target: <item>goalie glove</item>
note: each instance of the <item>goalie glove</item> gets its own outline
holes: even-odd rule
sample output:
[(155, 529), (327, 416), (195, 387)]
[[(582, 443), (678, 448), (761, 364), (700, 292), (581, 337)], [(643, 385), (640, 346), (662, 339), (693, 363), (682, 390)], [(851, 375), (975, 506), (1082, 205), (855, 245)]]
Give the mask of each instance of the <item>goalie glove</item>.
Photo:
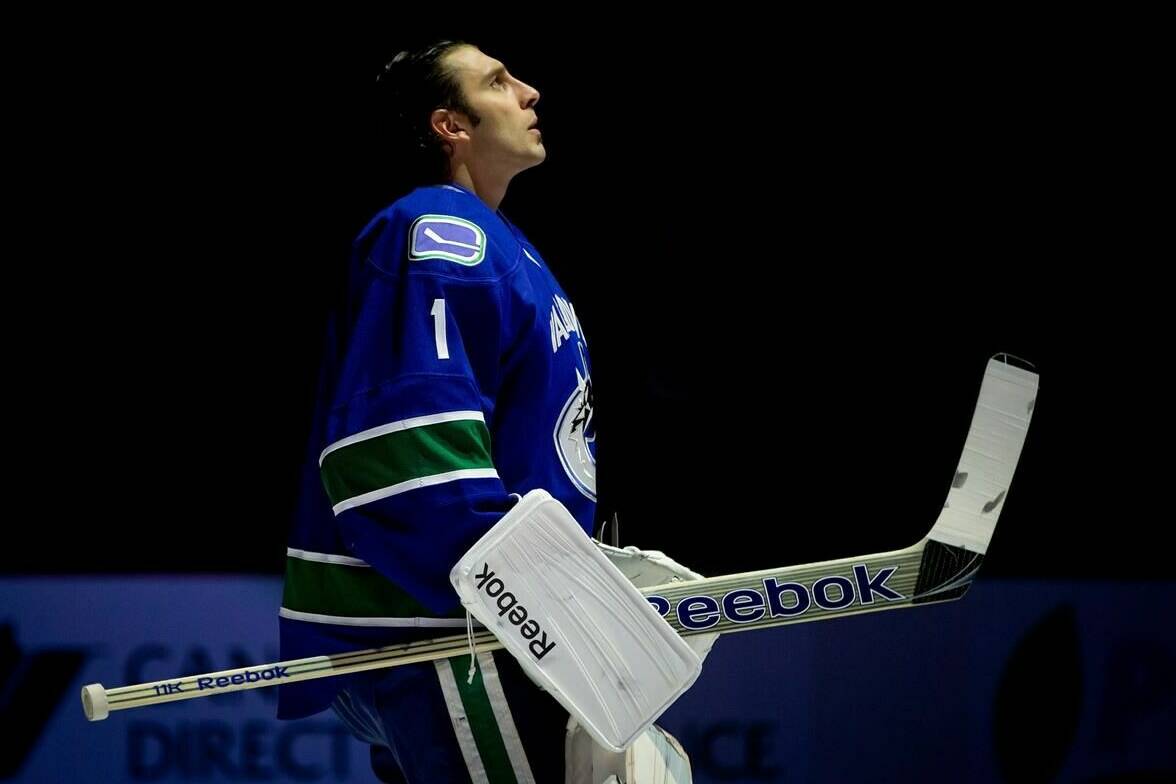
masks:
[[(704, 579), (702, 575), (684, 566), (658, 550), (642, 550), (632, 546), (621, 548), (615, 547), (598, 542), (594, 542), (607, 558), (639, 589), (678, 582)], [(704, 659), (719, 636), (715, 633), (692, 635), (684, 639), (701, 659)]]

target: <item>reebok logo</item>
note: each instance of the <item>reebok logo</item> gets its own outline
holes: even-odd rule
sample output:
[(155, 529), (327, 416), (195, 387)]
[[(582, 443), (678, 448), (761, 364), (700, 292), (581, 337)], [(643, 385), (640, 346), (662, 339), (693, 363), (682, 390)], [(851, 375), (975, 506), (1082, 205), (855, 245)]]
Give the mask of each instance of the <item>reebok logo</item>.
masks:
[(774, 619), (802, 616), (814, 610), (839, 610), (856, 603), (862, 606), (874, 606), (876, 599), (886, 603), (907, 599), (886, 584), (897, 571), (897, 566), (882, 567), (872, 574), (866, 564), (855, 564), (852, 569), (853, 579), (839, 575), (824, 576), (808, 584), (766, 578), (761, 581), (762, 590), (746, 588), (731, 591), (721, 596), (701, 594), (682, 597), (675, 606), (665, 597), (650, 594), (646, 598), (663, 618), (673, 611), (683, 629), (695, 631), (713, 627), (723, 619), (735, 624), (753, 623), (767, 617)]
[(487, 596), (494, 600), (499, 610), (499, 617), (505, 617), (512, 624), (517, 627), (520, 634), (531, 643), (527, 646), (537, 662), (541, 660), (557, 645), (555, 641), (549, 642), (547, 635), (538, 622), (533, 619), (529, 619), (527, 609), (519, 604), (516, 595), (508, 590), (502, 580), (496, 577), (485, 562), (481, 570), (475, 577), (477, 590), (485, 592)]
[[(272, 680), (289, 677), (286, 667), (275, 665), (264, 670), (258, 671), (249, 670), (229, 676), (217, 677), (201, 677), (197, 679), (197, 690), (221, 688), (231, 685), (236, 685)], [(172, 688), (167, 693), (182, 691), (178, 684), (163, 684)]]

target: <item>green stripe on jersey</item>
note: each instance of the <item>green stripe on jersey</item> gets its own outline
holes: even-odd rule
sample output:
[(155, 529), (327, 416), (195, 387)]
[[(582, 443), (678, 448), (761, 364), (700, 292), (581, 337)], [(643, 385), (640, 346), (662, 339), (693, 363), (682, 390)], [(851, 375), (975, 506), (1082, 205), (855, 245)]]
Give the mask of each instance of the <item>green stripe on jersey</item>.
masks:
[(474, 469), (493, 469), (489, 433), (484, 422), (473, 420), (458, 420), (426, 425), (400, 430), (352, 443), (329, 452), (323, 459), (321, 469), (324, 486), (333, 506), (352, 498), (413, 480), (454, 471)]
[(430, 611), (374, 569), (369, 567), (334, 564), (287, 557), (282, 606), (288, 609), (306, 613), (360, 618), (383, 617), (405, 618), (426, 617), (461, 618), (465, 615), (459, 604), (450, 614), (440, 615)]

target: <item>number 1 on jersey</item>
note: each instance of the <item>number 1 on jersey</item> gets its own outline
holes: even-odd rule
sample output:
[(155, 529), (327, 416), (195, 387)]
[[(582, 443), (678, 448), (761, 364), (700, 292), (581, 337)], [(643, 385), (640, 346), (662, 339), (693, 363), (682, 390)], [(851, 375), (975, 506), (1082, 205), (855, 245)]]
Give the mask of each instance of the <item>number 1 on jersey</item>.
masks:
[(447, 343), (446, 332), (445, 301), (441, 297), (434, 300), (431, 314), (434, 319), (434, 327), (436, 344), (438, 359), (449, 359), (449, 355)]

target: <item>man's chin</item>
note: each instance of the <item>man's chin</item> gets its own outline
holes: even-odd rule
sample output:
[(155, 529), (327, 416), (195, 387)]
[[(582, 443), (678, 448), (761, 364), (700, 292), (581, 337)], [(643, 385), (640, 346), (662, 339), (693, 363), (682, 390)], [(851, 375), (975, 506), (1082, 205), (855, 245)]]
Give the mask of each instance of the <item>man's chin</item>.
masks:
[(540, 164), (546, 159), (547, 155), (546, 149), (540, 141), (530, 153), (526, 164), (526, 168), (531, 168)]

